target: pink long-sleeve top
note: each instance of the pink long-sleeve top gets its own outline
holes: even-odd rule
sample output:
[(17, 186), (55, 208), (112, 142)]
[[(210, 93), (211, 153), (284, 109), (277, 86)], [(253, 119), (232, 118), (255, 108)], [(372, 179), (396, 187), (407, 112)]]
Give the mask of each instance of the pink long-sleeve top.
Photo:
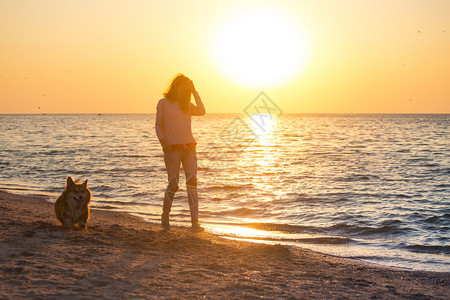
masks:
[(172, 102), (165, 98), (160, 99), (157, 105), (157, 110), (155, 124), (155, 130), (159, 140), (165, 139), (167, 144), (167, 145), (184, 144), (197, 143), (192, 133), (191, 124), (191, 116), (200, 116), (205, 114), (205, 109), (197, 92), (193, 94), (197, 104), (190, 103), (189, 109), (186, 113), (182, 111), (179, 102)]

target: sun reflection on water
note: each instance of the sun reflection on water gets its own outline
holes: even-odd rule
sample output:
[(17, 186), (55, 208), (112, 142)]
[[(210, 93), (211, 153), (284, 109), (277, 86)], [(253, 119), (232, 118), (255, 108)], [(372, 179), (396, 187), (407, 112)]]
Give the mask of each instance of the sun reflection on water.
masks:
[(273, 138), (273, 133), (276, 128), (277, 124), (280, 120), (272, 114), (253, 114), (247, 119), (253, 131), (257, 136), (257, 140), (264, 145), (266, 142), (270, 142)]
[(255, 134), (255, 139), (245, 151), (242, 161), (246, 162), (250, 164), (254, 164), (265, 167), (266, 166), (270, 166), (275, 159), (276, 143), (275, 132), (280, 119), (270, 114), (254, 114), (246, 120), (250, 124), (251, 128)]
[[(237, 182), (245, 182), (251, 189), (246, 192), (247, 196), (246, 198), (235, 197), (239, 194), (234, 194), (230, 207), (226, 207), (225, 202), (221, 204), (223, 209), (227, 209), (231, 212), (228, 218), (232, 221), (237, 216), (241, 225), (249, 224), (268, 223), (272, 223), (276, 222), (275, 218), (279, 216), (283, 211), (272, 206), (273, 201), (283, 197), (285, 192), (280, 187), (283, 172), (286, 172), (285, 168), (286, 160), (283, 158), (284, 152), (279, 151), (278, 144), (282, 120), (278, 117), (268, 114), (254, 114), (244, 120), (248, 127), (254, 135), (254, 139), (241, 151), (239, 157), (236, 161), (236, 170), (235, 174), (240, 174), (238, 178), (233, 178)], [(276, 236), (281, 234), (258, 229), (239, 226), (216, 226), (216, 224), (209, 228), (213, 232), (222, 236), (241, 238), (262, 239), (266, 240), (276, 239)], [(242, 208), (245, 208), (245, 216), (243, 216)], [(260, 215), (261, 208), (264, 212), (264, 215)], [(237, 215), (232, 214), (237, 210)], [(253, 199), (249, 202), (247, 198)]]
[[(262, 192), (275, 189), (276, 182), (273, 181), (273, 176), (279, 171), (281, 160), (280, 161), (281, 155), (277, 151), (277, 131), (280, 120), (271, 114), (254, 114), (246, 120), (256, 136), (254, 140), (242, 153), (239, 164), (247, 174), (250, 181), (256, 189), (255, 192), (261, 196)], [(260, 199), (261, 200), (270, 201), (274, 199)]]
[(216, 225), (208, 228), (216, 234), (223, 236), (229, 236), (233, 237), (246, 238), (250, 237), (263, 239), (268, 238), (274, 237), (273, 233), (267, 231), (250, 228), (235, 226), (224, 226)]

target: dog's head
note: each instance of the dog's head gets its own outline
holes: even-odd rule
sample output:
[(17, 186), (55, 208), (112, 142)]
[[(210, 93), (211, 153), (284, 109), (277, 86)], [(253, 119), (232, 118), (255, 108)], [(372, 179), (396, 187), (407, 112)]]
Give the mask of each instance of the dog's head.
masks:
[(73, 181), (70, 175), (67, 179), (65, 191), (66, 191), (66, 199), (77, 202), (76, 203), (76, 209), (80, 209), (88, 205), (91, 199), (91, 193), (87, 186), (87, 180), (80, 184)]

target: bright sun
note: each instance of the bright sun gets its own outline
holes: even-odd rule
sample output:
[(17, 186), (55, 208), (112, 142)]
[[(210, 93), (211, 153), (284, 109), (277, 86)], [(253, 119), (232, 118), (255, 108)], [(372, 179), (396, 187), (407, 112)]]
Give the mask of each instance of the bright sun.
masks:
[(285, 83), (299, 75), (304, 69), (309, 57), (309, 52), (306, 34), (289, 14), (272, 7), (240, 7), (239, 9), (230, 13), (218, 23), (217, 27), (213, 29), (212, 33), (210, 53), (212, 61), (223, 75), (235, 83), (248, 87), (259, 88), (268, 88), (278, 86)]

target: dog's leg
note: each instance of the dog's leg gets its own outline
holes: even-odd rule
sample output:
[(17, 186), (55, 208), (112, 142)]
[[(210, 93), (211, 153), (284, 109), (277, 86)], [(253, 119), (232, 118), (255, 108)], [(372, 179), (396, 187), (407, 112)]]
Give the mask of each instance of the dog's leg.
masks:
[(87, 227), (87, 220), (89, 219), (90, 211), (89, 213), (89, 208), (88, 206), (82, 215), (81, 215), (79, 219), (78, 224), (81, 229), (86, 229)]
[(74, 224), (71, 218), (66, 218), (64, 221), (64, 227), (67, 229), (69, 229), (73, 227), (74, 225)]
[(84, 221), (80, 220), (78, 223), (80, 229), (86, 229), (87, 225)]

